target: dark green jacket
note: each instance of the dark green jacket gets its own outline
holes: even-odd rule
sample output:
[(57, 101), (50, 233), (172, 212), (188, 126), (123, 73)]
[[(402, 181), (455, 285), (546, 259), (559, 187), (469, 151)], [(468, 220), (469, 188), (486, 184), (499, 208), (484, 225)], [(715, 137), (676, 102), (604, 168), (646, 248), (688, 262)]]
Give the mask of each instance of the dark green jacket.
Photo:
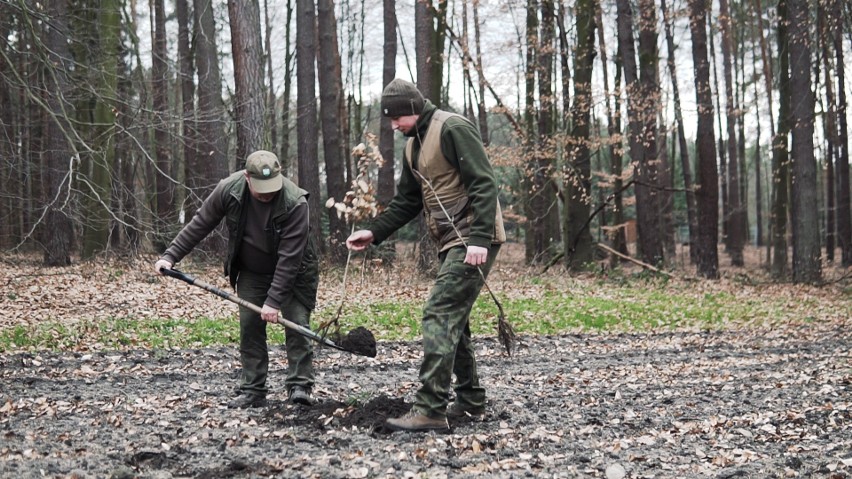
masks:
[[(441, 134), (441, 151), (449, 163), (458, 169), (463, 183), (471, 200), (470, 206), (476, 213), (470, 226), (469, 237), (465, 239), (469, 245), (490, 248), (494, 238), (498, 191), (496, 179), (479, 133), (475, 126), (464, 118), (459, 116), (454, 116), (444, 123)], [(386, 210), (373, 221), (368, 228), (374, 234), (374, 243), (378, 244), (417, 216), (423, 210), (423, 196), (420, 185), (408, 165), (408, 161), (404, 157), (401, 174), (396, 193)], [(437, 107), (427, 100), (423, 111), (417, 121), (416, 128), (408, 136), (413, 137), (412, 152), (412, 164), (417, 167), (417, 159), (420, 153), (420, 140), (424, 138)]]
[[(278, 309), (291, 294), (311, 310), (315, 307), (318, 282), (318, 259), (315, 246), (310, 238), (310, 224), (308, 220), (307, 192), (299, 188), (289, 180), (285, 179), (284, 186), (274, 200), (276, 204), (268, 229), (269, 250), (276, 252), (277, 264), (265, 304)], [(244, 206), (250, 194), (244, 171), (239, 171), (220, 181), (191, 220), (180, 232), (162, 256), (174, 264), (184, 257), (214, 229), (224, 218), (228, 233), (228, 253), (224, 263), (224, 272), (234, 287), (239, 271), (237, 257), (244, 232), (246, 219)]]

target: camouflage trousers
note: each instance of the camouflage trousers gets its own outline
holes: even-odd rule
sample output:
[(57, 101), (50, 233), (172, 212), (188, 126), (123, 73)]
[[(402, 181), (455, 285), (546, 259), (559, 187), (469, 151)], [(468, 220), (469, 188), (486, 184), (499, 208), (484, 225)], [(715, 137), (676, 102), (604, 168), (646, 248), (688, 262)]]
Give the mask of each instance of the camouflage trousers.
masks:
[[(266, 384), (269, 362), (266, 327), (267, 323), (261, 320), (259, 314), (241, 306), (239, 310), (240, 324), (240, 355), (242, 370), (240, 392), (266, 396), (268, 389)], [(313, 345), (308, 339), (289, 329), (285, 329), (288, 370), (284, 385), (288, 390), (296, 385), (312, 388), (314, 381), (314, 374), (312, 362), (313, 354)], [(240, 298), (262, 307), (274, 276), (241, 271), (236, 284), (237, 293)], [(294, 323), (309, 327), (310, 310), (291, 295), (281, 306), (281, 316)]]
[[(479, 266), (484, 275), (480, 275), (478, 268), (464, 263), (467, 249), (463, 246), (453, 247), (439, 255), (440, 265), (439, 272), (424, 309), (422, 321), (422, 330), (424, 354), (419, 375), (422, 384), (416, 395), (414, 409), (420, 413), (433, 417), (445, 417), (451, 384), (455, 392), (457, 401), (473, 408), (485, 406), (485, 389), (480, 385), (469, 323), (470, 312), (484, 284), (484, 280), (492, 266), (499, 250), (499, 245), (491, 245), (486, 264)], [(456, 377), (455, 385), (451, 383), (453, 373)]]

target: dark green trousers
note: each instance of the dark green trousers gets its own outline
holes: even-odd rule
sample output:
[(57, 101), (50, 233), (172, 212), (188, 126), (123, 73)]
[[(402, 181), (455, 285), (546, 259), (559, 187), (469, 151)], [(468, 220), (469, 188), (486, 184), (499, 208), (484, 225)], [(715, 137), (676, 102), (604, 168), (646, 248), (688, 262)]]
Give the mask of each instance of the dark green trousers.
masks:
[(422, 330), (424, 354), (420, 371), (421, 388), (417, 392), (414, 409), (423, 414), (433, 417), (445, 417), (452, 377), (456, 375), (456, 382), (453, 386), (456, 394), (456, 400), (470, 407), (485, 406), (485, 389), (480, 386), (469, 324), (470, 311), (484, 284), (484, 277), (489, 273), (499, 250), (499, 245), (491, 245), (486, 265), (478, 266), (484, 275), (480, 275), (478, 268), (464, 263), (466, 248), (462, 246), (452, 248), (439, 255), (440, 265), (439, 272), (424, 309), (422, 323)]
[[(266, 383), (268, 372), (269, 358), (267, 344), (266, 322), (262, 321), (259, 314), (241, 306), (239, 310), (240, 322), (240, 354), (242, 369), (241, 392), (265, 396), (268, 391)], [(296, 385), (312, 388), (314, 381), (314, 374), (312, 362), (313, 354), (313, 345), (308, 339), (287, 328), (285, 330), (288, 371), (285, 381), (285, 386), (288, 390)], [(241, 271), (236, 284), (237, 293), (240, 298), (262, 307), (273, 276)], [(281, 317), (295, 323), (309, 328), (310, 310), (291, 295), (281, 306)]]

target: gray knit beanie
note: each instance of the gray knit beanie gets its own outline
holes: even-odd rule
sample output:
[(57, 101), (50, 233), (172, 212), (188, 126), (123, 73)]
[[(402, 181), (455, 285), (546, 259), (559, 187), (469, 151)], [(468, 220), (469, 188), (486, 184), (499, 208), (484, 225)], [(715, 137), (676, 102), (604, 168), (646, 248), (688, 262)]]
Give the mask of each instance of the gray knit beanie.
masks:
[(389, 83), (384, 89), (382, 94), (381, 101), (382, 115), (392, 118), (411, 115), (419, 115), (423, 110), (425, 103), (424, 97), (413, 83), (397, 78)]

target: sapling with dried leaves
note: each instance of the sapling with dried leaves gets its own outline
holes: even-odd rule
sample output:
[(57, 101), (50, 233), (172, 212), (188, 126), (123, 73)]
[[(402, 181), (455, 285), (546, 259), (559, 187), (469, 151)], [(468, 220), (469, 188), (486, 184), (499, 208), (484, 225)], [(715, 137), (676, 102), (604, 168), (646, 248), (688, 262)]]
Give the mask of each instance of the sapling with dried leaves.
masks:
[[(344, 197), (340, 202), (332, 197), (326, 203), (326, 207), (335, 209), (339, 218), (344, 218), (346, 222), (352, 225), (352, 233), (357, 223), (366, 221), (375, 217), (381, 212), (382, 208), (377, 201), (377, 193), (370, 175), (383, 166), (384, 160), (380, 153), (374, 134), (366, 133), (366, 144), (360, 143), (352, 149), (352, 156), (356, 159), (357, 175), (351, 184), (351, 189), (345, 193)], [(339, 323), (346, 297), (345, 293), (348, 270), (352, 254), (351, 249), (348, 253), (343, 276), (341, 301), (334, 317), (328, 321), (321, 324), (319, 329), (323, 335), (329, 334), (338, 335), (340, 327)]]

